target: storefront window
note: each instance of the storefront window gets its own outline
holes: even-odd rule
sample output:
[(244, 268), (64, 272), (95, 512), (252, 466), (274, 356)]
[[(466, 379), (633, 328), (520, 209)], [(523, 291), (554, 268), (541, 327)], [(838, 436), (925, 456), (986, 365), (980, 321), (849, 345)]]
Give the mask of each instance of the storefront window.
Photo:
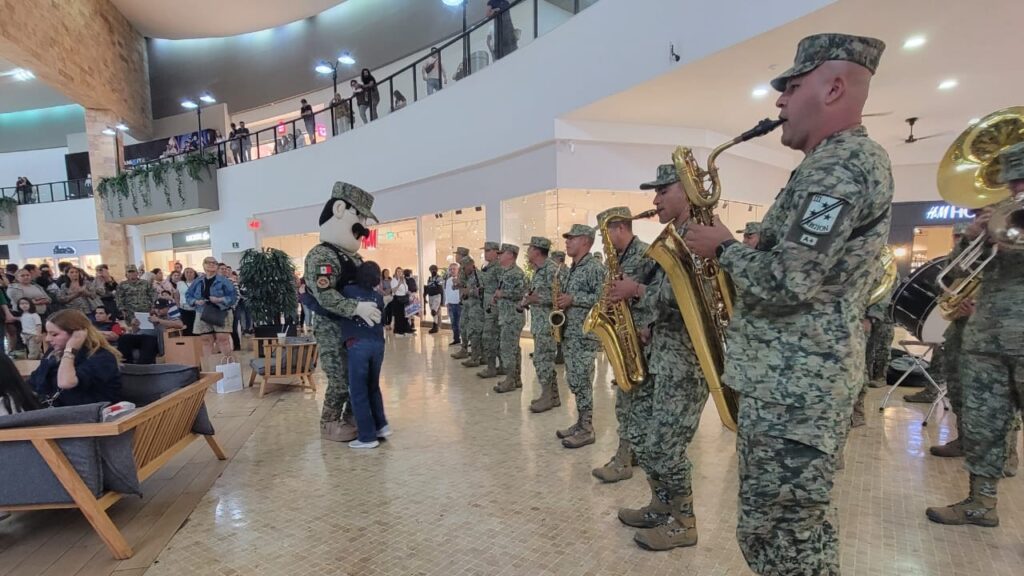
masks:
[(470, 254), (475, 260), (482, 262), (483, 252), (481, 248), (486, 240), (486, 213), (483, 207), (469, 207), (421, 217), (422, 244), (424, 256), (424, 272), (431, 265), (436, 265), (443, 272), (446, 267), (455, 261), (454, 253), (457, 247), (462, 246), (469, 248)]
[(933, 259), (949, 254), (953, 247), (952, 226), (928, 226), (926, 227), (915, 227), (911, 255), (910, 269), (914, 270)]

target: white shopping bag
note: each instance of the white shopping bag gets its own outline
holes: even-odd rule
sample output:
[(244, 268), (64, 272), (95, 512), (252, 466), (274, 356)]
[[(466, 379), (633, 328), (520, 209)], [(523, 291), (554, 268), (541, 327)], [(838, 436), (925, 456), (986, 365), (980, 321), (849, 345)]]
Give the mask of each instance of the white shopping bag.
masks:
[(236, 362), (230, 362), (228, 363), (220, 364), (216, 366), (216, 371), (222, 374), (222, 378), (216, 382), (216, 392), (219, 394), (224, 394), (242, 390), (243, 386), (241, 370), (241, 365)]

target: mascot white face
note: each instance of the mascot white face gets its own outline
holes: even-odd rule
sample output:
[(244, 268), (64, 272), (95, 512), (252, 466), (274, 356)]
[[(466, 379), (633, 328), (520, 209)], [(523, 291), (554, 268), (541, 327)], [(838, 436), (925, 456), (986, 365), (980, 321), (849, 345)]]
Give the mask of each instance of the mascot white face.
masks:
[(361, 247), (361, 238), (369, 235), (369, 231), (366, 226), (367, 219), (359, 214), (355, 208), (348, 206), (344, 200), (335, 200), (333, 206), (333, 216), (320, 225), (320, 233), (321, 241), (325, 241), (335, 245), (351, 254), (355, 254)]

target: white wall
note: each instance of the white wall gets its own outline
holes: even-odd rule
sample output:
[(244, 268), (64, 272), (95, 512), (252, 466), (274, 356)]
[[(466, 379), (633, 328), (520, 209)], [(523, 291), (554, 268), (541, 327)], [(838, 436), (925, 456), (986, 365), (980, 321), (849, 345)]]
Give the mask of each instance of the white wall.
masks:
[[(153, 120), (152, 127), (152, 136), (151, 140), (164, 139), (174, 136), (195, 132), (198, 128), (198, 120), (196, 111), (192, 110), (175, 115)], [(216, 129), (226, 137), (228, 133), (228, 115), (227, 106), (222, 103), (202, 107), (202, 124), (204, 129)]]
[(19, 176), (25, 176), (34, 184), (68, 180), (64, 156), (69, 152), (66, 147), (0, 153), (0, 187), (14, 187)]
[(70, 242), (84, 240), (96, 240), (98, 236), (94, 199), (84, 199), (59, 202), (24, 205), (18, 207), (20, 236), (5, 240), (10, 248), (12, 262), (21, 262), (19, 245), (23, 244)]
[(938, 166), (937, 162), (927, 164), (915, 164), (894, 166), (893, 171), (895, 186), (894, 202), (914, 201), (935, 201), (940, 199), (936, 181)]

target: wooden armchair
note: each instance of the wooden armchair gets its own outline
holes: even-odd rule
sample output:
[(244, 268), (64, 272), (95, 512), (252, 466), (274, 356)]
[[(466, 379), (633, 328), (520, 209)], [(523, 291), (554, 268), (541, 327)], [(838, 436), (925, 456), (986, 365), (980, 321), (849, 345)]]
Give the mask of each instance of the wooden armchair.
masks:
[[(316, 387), (312, 377), (318, 361), (318, 346), (316, 342), (308, 341), (291, 342), (281, 345), (277, 339), (262, 338), (265, 357), (252, 359), (250, 363), (251, 373), (248, 386), (253, 386), (258, 375), (262, 378), (259, 391), (259, 397), (263, 398), (267, 385), (271, 379), (288, 381), (278, 383), (283, 385), (296, 386), (316, 392)], [(254, 350), (257, 345), (254, 341)]]

